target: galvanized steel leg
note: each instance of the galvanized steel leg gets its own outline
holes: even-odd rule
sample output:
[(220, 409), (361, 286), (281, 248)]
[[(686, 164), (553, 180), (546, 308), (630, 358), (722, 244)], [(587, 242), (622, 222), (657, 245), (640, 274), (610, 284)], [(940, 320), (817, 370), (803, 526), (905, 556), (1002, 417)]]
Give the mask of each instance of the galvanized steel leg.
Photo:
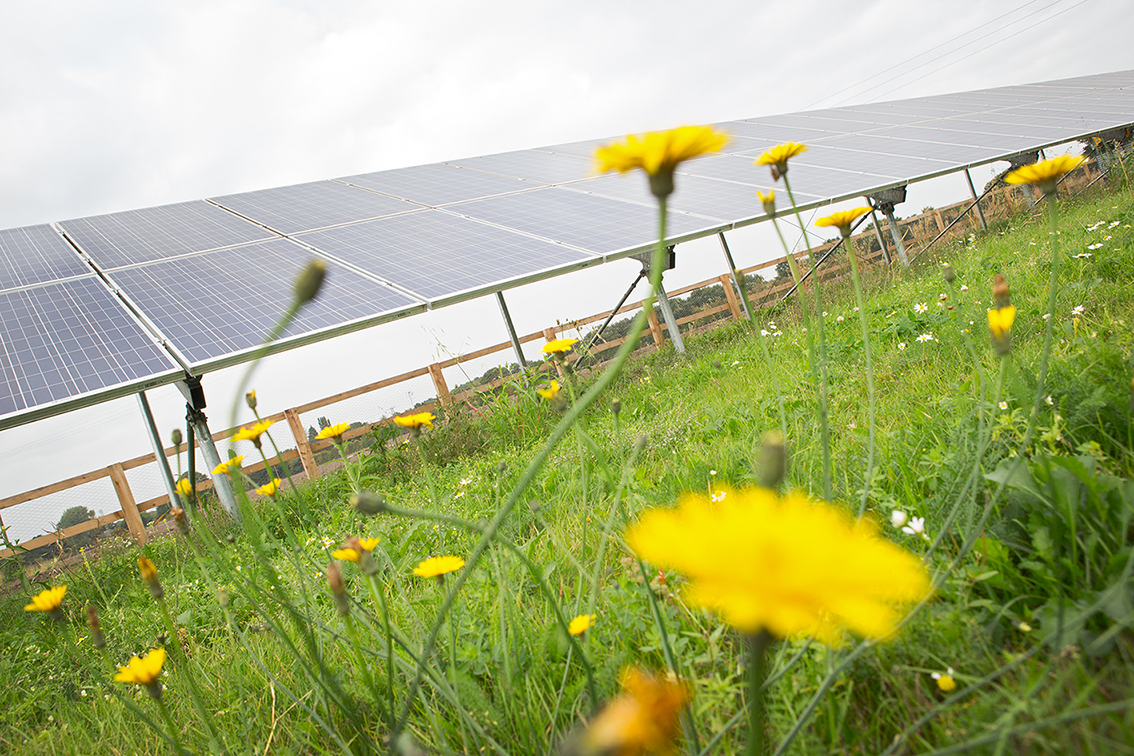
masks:
[(975, 187), (968, 169), (964, 171), (970, 190), (971, 195), (974, 201), (975, 207), (982, 230), (987, 232), (988, 228), (981, 206), (979, 204), (979, 197), (975, 191)]
[[(196, 437), (207, 466), (210, 471), (216, 468), (222, 461), (215, 445), (204, 413), (188, 407), (189, 413), (188, 418), (194, 429)], [(237, 524), (241, 524), (241, 517), (229, 479), (226, 474), (211, 475), (215, 492), (225, 510), (233, 517)]]
[(729, 269), (733, 282), (741, 299), (741, 305), (744, 311), (746, 317), (750, 322), (753, 316), (749, 309), (748, 297), (745, 294), (744, 285), (742, 277), (738, 275), (739, 271), (737, 269), (723, 232), (719, 232), (718, 235)]
[(870, 212), (877, 240), (880, 246), (881, 252), (885, 263), (888, 267), (891, 262), (887, 247), (880, 229), (880, 224), (875, 212), (873, 205)]
[(144, 392), (138, 392), (137, 396), (146, 427), (162, 477), (170, 497), (171, 505), (176, 505), (179, 500), (174, 479), (166, 456), (164, 452), (164, 447), (157, 429), (147, 397)]
[(904, 267), (909, 267), (910, 263), (901, 236), (900, 230), (892, 209), (888, 205), (884, 207), (884, 213), (887, 218), (890, 231), (896, 247), (899, 259)]
[(679, 329), (667, 296), (661, 283), (659, 282), (657, 290), (657, 300), (658, 306), (661, 311), (669, 333), (669, 337), (672, 339), (675, 349), (678, 354), (685, 354), (685, 349)]
[(526, 360), (524, 355), (502, 292), (498, 291), (495, 295), (514, 350), (521, 368), (527, 368)]

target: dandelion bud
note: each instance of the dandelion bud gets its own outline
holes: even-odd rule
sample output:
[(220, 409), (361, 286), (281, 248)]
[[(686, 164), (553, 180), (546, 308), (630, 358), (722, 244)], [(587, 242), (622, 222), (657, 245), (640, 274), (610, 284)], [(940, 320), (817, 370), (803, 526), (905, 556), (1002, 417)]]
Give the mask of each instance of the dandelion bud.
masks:
[(170, 513), (174, 520), (180, 533), (184, 535), (189, 535), (189, 524), (186, 515), (185, 510), (181, 508), (173, 508)]
[(620, 399), (614, 399), (611, 403), (611, 411), (616, 417), (620, 415), (622, 408), (622, 404)]
[(542, 507), (541, 503), (537, 499), (533, 499), (529, 501), (529, 507), (533, 513), (533, 514), (537, 514), (541, 511)]
[(645, 434), (638, 436), (635, 442), (635, 451), (640, 452), (644, 450), (648, 442), (648, 438)]
[(719, 371), (723, 369), (723, 366), (720, 360), (713, 360), (711, 364), (714, 369)]
[(944, 263), (942, 266), (942, 275), (945, 282), (951, 284), (956, 279), (956, 274), (950, 263)]
[(388, 507), (384, 497), (379, 494), (366, 491), (357, 492), (351, 496), (350, 501), (355, 510), (366, 515), (376, 515), (387, 511)]
[(777, 489), (782, 483), (786, 473), (787, 460), (785, 442), (783, 435), (780, 431), (769, 431), (765, 436), (757, 460), (758, 479), (761, 485), (770, 489)]
[(138, 558), (138, 565), (140, 576), (146, 584), (155, 600), (161, 600), (164, 596), (164, 590), (158, 577), (158, 571), (153, 562), (146, 557), (144, 556)]
[(183, 434), (179, 428), (174, 428), (171, 434), (171, 438), (173, 445), (179, 449), (179, 448), (183, 441)]
[(997, 308), (1003, 308), (1010, 305), (1011, 301), (1009, 289), (1003, 274), (997, 274), (994, 278), (993, 291), (993, 297)]
[[(757, 191), (757, 195), (760, 200), (766, 214), (770, 217), (774, 217), (776, 212), (775, 199), (775, 194), (774, 190), (770, 190), (766, 196), (761, 191)], [(775, 176), (774, 171), (772, 176)]]
[(228, 591), (222, 587), (217, 590), (217, 595), (219, 603), (222, 608), (227, 608), (230, 603), (230, 597)]
[(302, 305), (312, 300), (316, 297), (324, 282), (327, 270), (325, 264), (319, 260), (312, 260), (295, 280), (294, 292), (295, 304)]
[(255, 411), (257, 407), (257, 402), (256, 393), (254, 389), (249, 391), (245, 394), (245, 398), (247, 406), (252, 410)]
[(235, 535), (230, 533), (225, 536), (226, 542), (230, 544), (234, 544), (236, 540)]
[(100, 621), (97, 610), (94, 606), (88, 606), (86, 611), (88, 624), (91, 635), (92, 645), (97, 649), (102, 649), (107, 645), (101, 628)]
[(345, 616), (350, 613), (350, 608), (349, 601), (346, 595), (345, 586), (342, 576), (340, 565), (336, 562), (332, 562), (327, 567), (325, 573), (332, 595), (333, 600), (335, 607), (339, 614)]

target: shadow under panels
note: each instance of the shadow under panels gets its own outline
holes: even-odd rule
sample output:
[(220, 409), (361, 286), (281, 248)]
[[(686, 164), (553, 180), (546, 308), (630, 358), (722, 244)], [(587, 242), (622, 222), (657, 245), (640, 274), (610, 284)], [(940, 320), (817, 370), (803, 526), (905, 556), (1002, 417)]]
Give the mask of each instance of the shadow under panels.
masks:
[[(279, 239), (270, 241), (117, 270), (110, 276), (126, 297), (150, 319), (192, 367), (199, 369), (218, 367), (243, 361), (242, 355), (259, 346), (292, 301), (294, 279), (315, 255), (293, 242)], [(403, 294), (332, 262), (318, 297), (304, 307), (279, 340), (283, 343), (306, 335), (338, 328), (343, 332), (425, 309), (423, 305)]]
[(213, 202), (282, 234), (290, 235), (312, 230), (421, 210), (422, 206), (356, 187), (327, 180), (211, 198)]
[(64, 221), (60, 225), (82, 250), (105, 270), (175, 257), (180, 255), (270, 239), (279, 237), (270, 231), (202, 200)]
[[(657, 239), (657, 204), (641, 205), (588, 194), (559, 187), (551, 187), (537, 191), (472, 202), (455, 207), (448, 211), (582, 249), (601, 257), (613, 255), (620, 257), (651, 248)], [(672, 244), (714, 231), (723, 224), (693, 216), (674, 213), (668, 219), (667, 237)], [(711, 162), (706, 160), (690, 161), (690, 165)]]
[[(345, 262), (393, 284), (437, 306), (463, 300), (475, 295), (599, 263), (601, 257), (546, 240), (516, 233), (462, 217), (450, 211), (427, 210), (422, 212), (304, 234), (297, 239), (331, 257)], [(457, 206), (462, 213), (467, 208), (495, 200), (484, 200)], [(519, 194), (500, 198), (509, 199), (528, 196)]]
[(466, 169), (443, 163), (439, 163), (342, 177), (339, 181), (423, 205), (433, 207), (533, 189), (540, 185), (515, 178)]
[(143, 388), (182, 373), (181, 369), (159, 348), (121, 304), (93, 274), (16, 290), (0, 291), (0, 427), (6, 427), (5, 418), (12, 413), (61, 402), (95, 392), (105, 393), (117, 386)]

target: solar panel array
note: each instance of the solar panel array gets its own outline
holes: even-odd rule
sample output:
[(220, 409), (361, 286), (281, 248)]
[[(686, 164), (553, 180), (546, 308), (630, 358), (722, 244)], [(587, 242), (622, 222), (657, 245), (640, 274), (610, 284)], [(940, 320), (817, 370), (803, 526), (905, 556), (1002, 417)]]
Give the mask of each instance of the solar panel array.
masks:
[[(596, 147), (612, 140), (590, 140), (301, 184), (0, 232), (0, 429), (149, 385), (246, 361), (290, 301), (291, 280), (310, 257), (322, 258), (329, 269), (328, 285), (273, 347), (282, 349), (647, 250), (655, 243), (656, 209), (642, 176), (595, 176), (591, 157)], [(761, 152), (783, 141), (805, 142), (810, 148), (792, 161), (789, 175), (798, 204), (805, 209), (925, 179), (1124, 126), (1134, 121), (1134, 70), (1052, 82), (716, 123), (733, 138), (721, 153), (682, 163), (670, 205), (669, 242), (675, 243), (760, 221), (765, 216), (754, 191), (773, 188), (767, 169), (751, 165)]]

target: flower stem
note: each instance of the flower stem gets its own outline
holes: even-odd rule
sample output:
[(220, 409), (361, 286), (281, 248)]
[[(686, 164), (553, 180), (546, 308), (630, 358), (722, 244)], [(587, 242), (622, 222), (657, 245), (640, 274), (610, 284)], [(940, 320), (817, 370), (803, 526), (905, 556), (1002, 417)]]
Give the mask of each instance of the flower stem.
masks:
[(772, 637), (765, 629), (757, 633), (745, 635), (745, 642), (748, 652), (748, 695), (747, 706), (749, 714), (749, 735), (746, 750), (746, 756), (764, 756), (764, 725), (763, 684), (765, 673), (766, 650), (771, 645)]
[(858, 513), (859, 519), (864, 515), (871, 490), (876, 447), (876, 408), (875, 389), (869, 329), (857, 261), (849, 228), (843, 237), (851, 267), (853, 284), (863, 338), (868, 398), (868, 446), (867, 461), (862, 496)]

